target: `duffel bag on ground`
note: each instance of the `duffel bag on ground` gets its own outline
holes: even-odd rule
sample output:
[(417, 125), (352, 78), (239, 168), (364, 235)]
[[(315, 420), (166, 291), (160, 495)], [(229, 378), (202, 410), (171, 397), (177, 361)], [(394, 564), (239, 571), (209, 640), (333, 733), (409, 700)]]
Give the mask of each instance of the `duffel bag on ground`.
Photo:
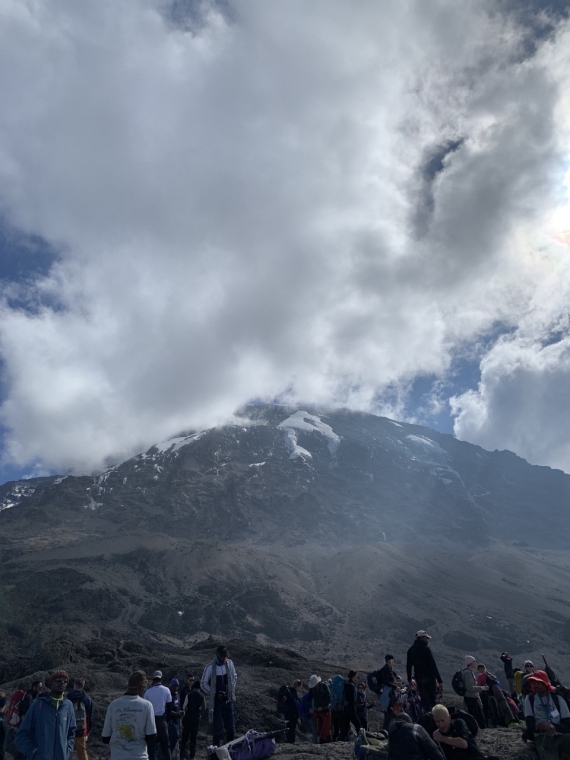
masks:
[(364, 729), (360, 729), (354, 745), (354, 753), (356, 760), (365, 759), (383, 759), (388, 757), (388, 741), (386, 736), (383, 732), (376, 734), (368, 732)]

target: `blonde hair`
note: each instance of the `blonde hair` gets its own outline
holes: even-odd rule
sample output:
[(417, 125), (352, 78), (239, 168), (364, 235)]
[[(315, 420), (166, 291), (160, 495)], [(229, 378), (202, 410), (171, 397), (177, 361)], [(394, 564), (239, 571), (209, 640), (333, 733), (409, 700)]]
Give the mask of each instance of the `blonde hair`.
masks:
[(436, 704), (432, 709), (432, 715), (435, 717), (439, 716), (442, 717), (449, 717), (449, 712), (446, 706), (440, 704)]

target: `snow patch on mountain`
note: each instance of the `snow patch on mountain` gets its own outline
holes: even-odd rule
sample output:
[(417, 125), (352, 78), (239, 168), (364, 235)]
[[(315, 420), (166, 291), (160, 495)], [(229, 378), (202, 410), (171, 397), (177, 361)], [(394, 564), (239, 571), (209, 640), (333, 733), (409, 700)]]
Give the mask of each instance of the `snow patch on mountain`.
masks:
[(187, 436), (173, 438), (163, 442), (155, 444), (153, 448), (155, 448), (162, 453), (173, 453), (177, 451), (181, 448), (195, 441), (199, 440), (204, 434), (204, 432)]
[(298, 444), (297, 435), (297, 431), (310, 432), (316, 432), (324, 436), (327, 440), (327, 445), (330, 453), (334, 455), (341, 441), (341, 437), (336, 434), (330, 426), (322, 421), (318, 416), (310, 414), (305, 411), (298, 411), (280, 423), (277, 427), (284, 431), (288, 445), (291, 450), (290, 459), (303, 458), (312, 458), (312, 454)]
[(407, 439), (420, 446), (432, 452), (437, 451), (437, 452), (445, 455), (446, 453), (444, 449), (440, 445), (434, 441), (426, 437), (412, 434), (406, 436)]

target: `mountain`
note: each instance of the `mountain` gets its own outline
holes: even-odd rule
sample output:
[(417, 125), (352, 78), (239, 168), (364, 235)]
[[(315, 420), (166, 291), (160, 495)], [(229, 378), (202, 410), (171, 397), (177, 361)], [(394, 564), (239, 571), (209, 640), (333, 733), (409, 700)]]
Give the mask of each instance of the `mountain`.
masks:
[(37, 649), (64, 627), (79, 640), (110, 635), (174, 644), (197, 642), (211, 634), (280, 643), (328, 660), (372, 666), (387, 648), (397, 651), (400, 661), (416, 629), (430, 627), (441, 666), (449, 675), (467, 650), (485, 657), (497, 669), (497, 653), (506, 649), (525, 657), (547, 652), (557, 662), (570, 639), (569, 581), (570, 577), (570, 476), (551, 468), (533, 466), (509, 452), (490, 452), (432, 430), (361, 413), (257, 405), (244, 409), (231, 426), (178, 436), (94, 476), (37, 478), (0, 487), (0, 555), (4, 584), (0, 591), (0, 629), (10, 653)]

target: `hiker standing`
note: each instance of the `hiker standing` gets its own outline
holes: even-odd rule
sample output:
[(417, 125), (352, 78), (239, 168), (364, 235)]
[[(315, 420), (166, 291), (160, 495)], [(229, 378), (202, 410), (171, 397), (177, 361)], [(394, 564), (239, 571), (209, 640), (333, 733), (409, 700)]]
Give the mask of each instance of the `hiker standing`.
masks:
[(465, 688), (464, 697), (465, 706), (468, 713), (474, 717), (481, 729), (487, 728), (479, 693), (488, 691), (488, 685), (478, 685), (476, 672), (477, 662), (473, 656), (467, 655), (464, 659), (464, 667), (462, 673), (464, 688)]
[(184, 705), (187, 697), (192, 689), (193, 684), (196, 679), (192, 673), (186, 673), (184, 681), (180, 686), (179, 690), (180, 702), (182, 709), (184, 709)]
[(430, 647), (427, 642), (432, 638), (423, 629), (416, 633), (414, 644), (408, 649), (406, 666), (408, 683), (411, 688), (413, 670), (421, 701), (421, 705), (424, 712), (429, 712), (435, 704), (437, 690), (442, 691), (443, 683)]
[(200, 680), (195, 680), (192, 685), (191, 689), (184, 701), (183, 706), (184, 714), (182, 720), (182, 736), (180, 746), (180, 756), (181, 760), (185, 758), (186, 747), (189, 741), (190, 760), (195, 758), (197, 738), (200, 722), (202, 717), (206, 711), (206, 705), (204, 696), (200, 689)]
[(330, 699), (331, 721), (331, 733), (333, 742), (346, 739), (346, 735), (344, 731), (345, 727), (345, 678), (338, 673), (333, 678), (330, 684)]
[(220, 746), (224, 730), (226, 735), (226, 742), (232, 741), (235, 736), (235, 728), (234, 705), (236, 694), (237, 675), (233, 662), (228, 656), (228, 652), (226, 646), (220, 645), (216, 650), (214, 659), (208, 664), (204, 670), (201, 681), (201, 687), (208, 698), (208, 709), (209, 719), (213, 725), (213, 746)]
[(355, 706), (357, 715), (362, 728), (368, 731), (368, 709), (374, 705), (372, 703), (368, 703), (366, 691), (366, 684), (362, 682), (357, 685), (356, 705)]
[(20, 719), (24, 718), (32, 703), (38, 695), (43, 690), (43, 685), (41, 680), (32, 681), (31, 687), (25, 694), (20, 701), (18, 711)]
[(490, 718), (489, 697), (494, 697), (498, 711), (506, 727), (512, 728), (518, 726), (518, 720), (505, 695), (506, 693), (500, 687), (500, 683), (496, 676), (488, 671), (484, 664), (478, 665), (479, 674), (477, 677), (477, 683), (481, 686), (486, 685), (489, 691), (480, 693), (481, 700), (483, 704), (483, 711), (486, 721)]
[(526, 660), (524, 664), (524, 672), (522, 678), (522, 696), (525, 697), (531, 692), (531, 682), (527, 680), (533, 675), (535, 671), (534, 665), (531, 660)]
[(354, 682), (357, 672), (351, 669), (348, 673), (344, 688), (344, 703), (345, 701), (344, 711), (343, 739), (347, 741), (351, 723), (357, 732), (360, 730), (361, 724), (356, 712), (356, 686)]
[(147, 677), (143, 671), (136, 671), (129, 677), (127, 689), (124, 695), (111, 702), (107, 709), (102, 732), (102, 742), (110, 745), (111, 755), (111, 760), (155, 760), (156, 748), (156, 726), (154, 709), (151, 703), (142, 697), (147, 686)]
[(74, 750), (76, 725), (73, 704), (64, 696), (69, 680), (68, 674), (64, 671), (56, 671), (50, 677), (48, 683), (49, 692), (44, 692), (38, 695), (27, 712), (16, 734), (14, 742), (17, 750), (36, 760), (67, 760)]
[(179, 683), (178, 679), (174, 678), (170, 680), (169, 688), (172, 698), (171, 712), (168, 718), (168, 727), (169, 743), (171, 754), (173, 753), (180, 737), (180, 720), (183, 715), (181, 707), (180, 697), (178, 691), (179, 687)]
[(507, 652), (503, 652), (500, 657), (500, 658), (504, 665), (505, 677), (507, 680), (509, 687), (509, 693), (512, 695), (516, 694), (515, 682), (514, 678), (513, 659)]
[(171, 760), (171, 756), (167, 722), (170, 716), (172, 707), (172, 696), (170, 690), (161, 683), (162, 679), (162, 671), (156, 670), (152, 677), (152, 684), (144, 693), (144, 699), (148, 700), (153, 706), (156, 730), (156, 740), (162, 754), (162, 760)]
[(76, 722), (75, 743), (75, 751), (77, 752), (78, 760), (88, 760), (86, 745), (91, 728), (92, 723), (93, 703), (91, 697), (87, 695), (84, 689), (85, 684), (85, 680), (81, 678), (77, 678), (72, 681), (73, 689), (67, 693), (67, 697), (71, 702), (74, 708)]
[(278, 695), (278, 709), (283, 715), (287, 731), (286, 740), (289, 743), (295, 743), (296, 732), (296, 728), (299, 717), (299, 698), (297, 690), (302, 685), (300, 680), (296, 679), (291, 686), (283, 685), (280, 687)]
[(327, 743), (332, 741), (331, 732), (331, 713), (330, 709), (331, 699), (329, 687), (326, 683), (323, 683), (320, 677), (316, 675), (311, 675), (309, 682), (309, 705), (315, 726), (316, 743)]

